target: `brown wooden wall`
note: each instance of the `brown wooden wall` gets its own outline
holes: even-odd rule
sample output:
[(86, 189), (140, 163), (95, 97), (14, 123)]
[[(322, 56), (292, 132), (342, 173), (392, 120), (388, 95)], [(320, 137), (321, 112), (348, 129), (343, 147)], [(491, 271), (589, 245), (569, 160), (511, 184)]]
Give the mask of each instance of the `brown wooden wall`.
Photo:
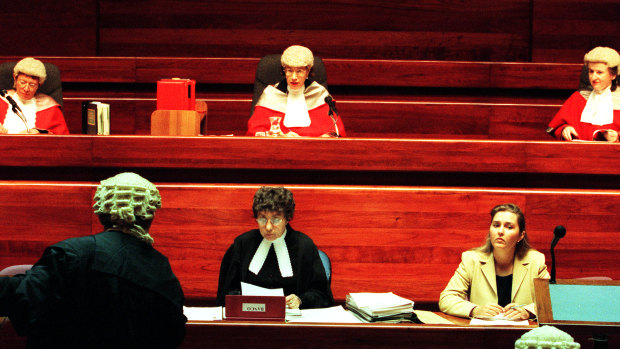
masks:
[(311, 47), (317, 55), (329, 58), (365, 58), (499, 61), (579, 62), (587, 50), (599, 45), (620, 46), (620, 35), (617, 30), (620, 3), (616, 0), (590, 2), (575, 0), (450, 0), (393, 1), (375, 0), (337, 1), (295, 0), (285, 2), (258, 0), (141, 0), (44, 1), (1, 1), (0, 44), (4, 55), (128, 56), (254, 57), (281, 51), (290, 44), (299, 43)]
[[(510, 202), (518, 204), (526, 212), (527, 230), (531, 243), (549, 258), (549, 247), (555, 225), (564, 224), (569, 232), (556, 249), (558, 279), (605, 275), (616, 279), (620, 278), (620, 270), (616, 264), (620, 251), (616, 248), (617, 232), (620, 228), (619, 220), (610, 220), (620, 203), (620, 191), (547, 190), (411, 187), (291, 186), (296, 202), (296, 211), (291, 226), (306, 233), (330, 256), (333, 267), (332, 286), (335, 298), (341, 303), (349, 292), (394, 292), (417, 302), (434, 304), (458, 265), (462, 251), (482, 244), (489, 226), (489, 211), (496, 204)], [(236, 236), (256, 226), (252, 216), (251, 202), (258, 185), (231, 185), (158, 183), (162, 198), (162, 209), (158, 211), (151, 232), (155, 240), (155, 247), (167, 256), (188, 298), (214, 300), (221, 258)], [(96, 184), (92, 182), (0, 182), (0, 224), (13, 227), (0, 236), (0, 265), (34, 263), (46, 246), (66, 238), (97, 233), (102, 229), (92, 212), (91, 203)]]

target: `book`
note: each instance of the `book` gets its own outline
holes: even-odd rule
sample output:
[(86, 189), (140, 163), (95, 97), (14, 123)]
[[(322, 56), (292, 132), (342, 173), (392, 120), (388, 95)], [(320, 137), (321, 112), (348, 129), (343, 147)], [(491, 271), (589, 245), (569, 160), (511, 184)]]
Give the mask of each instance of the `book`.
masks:
[(86, 134), (103, 135), (110, 135), (110, 105), (106, 103), (94, 101), (86, 101), (82, 103), (82, 133)]

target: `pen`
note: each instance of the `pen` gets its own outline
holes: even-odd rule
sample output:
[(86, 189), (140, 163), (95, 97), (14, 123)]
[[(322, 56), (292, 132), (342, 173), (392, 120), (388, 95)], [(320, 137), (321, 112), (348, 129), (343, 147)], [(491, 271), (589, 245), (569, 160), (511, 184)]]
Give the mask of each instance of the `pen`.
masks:
[(526, 306), (528, 304), (517, 304), (519, 305), (514, 305), (509, 308), (508, 310), (512, 309), (519, 308)]

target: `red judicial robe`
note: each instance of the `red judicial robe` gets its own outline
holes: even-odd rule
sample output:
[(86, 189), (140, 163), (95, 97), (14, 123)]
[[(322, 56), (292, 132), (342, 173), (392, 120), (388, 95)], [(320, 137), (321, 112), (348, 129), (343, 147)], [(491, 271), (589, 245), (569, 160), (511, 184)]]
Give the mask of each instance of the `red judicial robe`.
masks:
[[(60, 105), (52, 98), (42, 93), (38, 93), (34, 96), (36, 104), (36, 113), (35, 128), (47, 130), (54, 134), (70, 134), (64, 118)], [(0, 98), (0, 124), (4, 124), (5, 118), (10, 106), (4, 98)], [(20, 133), (10, 130), (9, 130), (9, 133)], [(14, 90), (10, 90), (9, 93), (13, 95)]]
[[(553, 136), (557, 139), (561, 139), (561, 135), (562, 131), (566, 126), (570, 126), (574, 127), (579, 136), (579, 139), (589, 141), (594, 140), (595, 132), (599, 130), (612, 129), (620, 132), (620, 108), (614, 102), (613, 119), (613, 123), (604, 125), (595, 125), (581, 121), (581, 115), (587, 103), (587, 98), (578, 91), (571, 95), (548, 125)], [(611, 94), (619, 94), (620, 90), (616, 90)]]
[[(316, 82), (313, 82), (305, 87), (304, 94), (311, 122), (308, 127), (295, 127), (287, 128), (281, 121), (280, 126), (283, 133), (287, 133), (293, 131), (301, 136), (318, 137), (324, 134), (335, 132), (335, 126), (332, 118), (328, 115), (329, 107), (324, 100), (329, 94), (325, 88)], [(286, 86), (286, 79), (275, 86), (268, 86), (259, 99), (255, 107), (253, 114), (248, 122), (248, 136), (255, 136), (257, 132), (267, 132), (270, 128), (270, 124), (269, 117), (276, 116), (281, 117), (283, 122), (285, 116), (287, 99)], [(337, 121), (338, 132), (341, 137), (346, 135), (343, 123), (339, 115), (333, 114)]]

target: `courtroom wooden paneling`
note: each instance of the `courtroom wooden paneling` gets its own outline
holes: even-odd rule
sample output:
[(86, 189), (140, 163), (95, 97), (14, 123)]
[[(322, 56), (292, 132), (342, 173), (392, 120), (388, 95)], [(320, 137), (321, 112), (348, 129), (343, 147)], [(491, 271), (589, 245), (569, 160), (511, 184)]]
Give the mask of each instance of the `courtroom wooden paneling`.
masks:
[(3, 55), (31, 56), (35, 55), (44, 56), (56, 55), (73, 56), (90, 56), (97, 55), (97, 37), (98, 33), (96, 8), (99, 0), (83, 0), (79, 2), (62, 0), (58, 1), (0, 1), (0, 12), (2, 16), (0, 23), (0, 45)]
[[(112, 56), (129, 55), (164, 56), (259, 57), (269, 53), (277, 52), (294, 43), (307, 45), (320, 55), (325, 57), (366, 58), (525, 61), (530, 57), (528, 48), (530, 1), (514, 0), (491, 3), (485, 0), (469, 0), (463, 3), (428, 1), (405, 2), (363, 1), (344, 2), (296, 1), (281, 3), (266, 1), (217, 1), (201, 2), (159, 0), (148, 2), (149, 12), (145, 15), (143, 2), (124, 2), (121, 7), (118, 1), (100, 0), (99, 54)], [(298, 17), (291, 18), (291, 13), (302, 14)]]
[(597, 142), (516, 141), (426, 139), (344, 138), (339, 139), (244, 137), (179, 137), (62, 135), (46, 136), (4, 135), (0, 144), (1, 179), (8, 180), (22, 179), (45, 180), (99, 180), (104, 176), (127, 170), (137, 171), (156, 181), (186, 182), (243, 183), (258, 183), (269, 181), (297, 184), (436, 185), (442, 186), (580, 188), (620, 189), (618, 178), (620, 168), (608, 164), (619, 156), (620, 145)]
[[(461, 251), (482, 244), (489, 224), (488, 210), (498, 203), (513, 202), (521, 206), (526, 214), (528, 234), (532, 244), (546, 254), (555, 225), (564, 224), (568, 232), (556, 249), (558, 277), (571, 278), (604, 274), (615, 279), (620, 278), (620, 270), (614, 262), (620, 255), (615, 243), (620, 224), (613, 218), (620, 203), (620, 190), (599, 191), (569, 190), (417, 187), (325, 186), (288, 185), (295, 195), (296, 209), (293, 227), (310, 235), (318, 246), (330, 256), (333, 267), (332, 289), (337, 300), (342, 302), (347, 292), (360, 291), (378, 292), (391, 291), (420, 303), (433, 304), (458, 265)], [(151, 231), (157, 248), (168, 257), (189, 299), (213, 299), (217, 288), (217, 278), (221, 258), (236, 235), (255, 227), (251, 209), (252, 197), (259, 185), (156, 183), (162, 195), (163, 208), (158, 211)], [(0, 262), (5, 265), (35, 262), (47, 244), (73, 236), (87, 235), (101, 230), (99, 224), (91, 213), (91, 198), (97, 183), (2, 181), (0, 185), (0, 223), (12, 228), (0, 237)], [(597, 259), (596, 267), (584, 262)]]
[(536, 0), (533, 7), (532, 18), (533, 22), (532, 31), (532, 61), (537, 62), (582, 62), (584, 54), (593, 48), (599, 46), (608, 46), (618, 50), (620, 46), (620, 34), (617, 29), (619, 21), (620, 3), (616, 0), (607, 0), (586, 2), (578, 0)]

